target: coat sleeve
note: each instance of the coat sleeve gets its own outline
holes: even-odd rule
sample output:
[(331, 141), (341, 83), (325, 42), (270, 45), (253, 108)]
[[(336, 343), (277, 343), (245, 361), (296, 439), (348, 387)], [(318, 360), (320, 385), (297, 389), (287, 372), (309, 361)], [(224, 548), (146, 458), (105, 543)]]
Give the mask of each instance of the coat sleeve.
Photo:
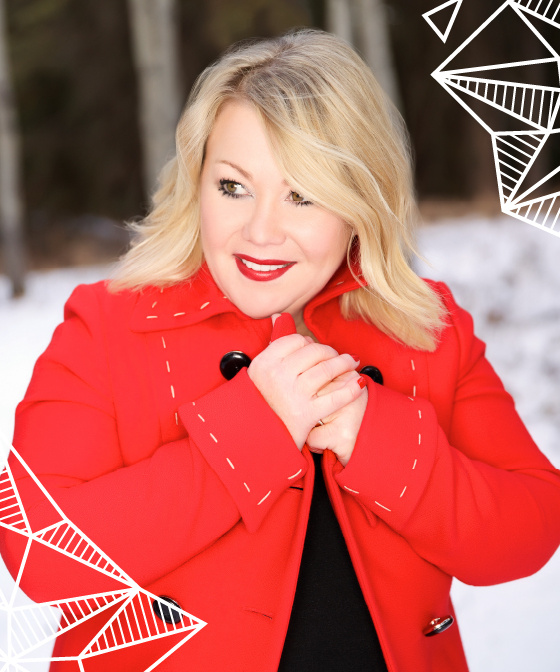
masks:
[(450, 428), (446, 435), (439, 425), (434, 408), (430, 402), (418, 397), (410, 397), (368, 381), (368, 406), (353, 454), (346, 467), (335, 476), (337, 483), (408, 541), (418, 554), (447, 573), (473, 585), (487, 585), (517, 579), (537, 571), (552, 555), (560, 542), (560, 475), (538, 449), (518, 415), (511, 397), (484, 356), (485, 346), (474, 334), (471, 316), (456, 304), (448, 288), (438, 283), (452, 320), (451, 333), (459, 349), (459, 367)]
[[(160, 445), (150, 457), (129, 465), (124, 463), (119, 440), (119, 430), (114, 407), (103, 315), (97, 290), (87, 285), (77, 288), (65, 307), (65, 321), (58, 327), (47, 350), (38, 360), (25, 398), (17, 409), (14, 446), (68, 518), (140, 585), (147, 585), (181, 565), (240, 523), (254, 532), (280, 494), (292, 483), (291, 476), (306, 471), (306, 462), (285, 427), (244, 373), (197, 400), (186, 403), (178, 413), (187, 420), (188, 438)], [(28, 558), (21, 586), (37, 602), (56, 598), (69, 590), (92, 592), (73, 571), (74, 564), (38, 546)], [(37, 532), (56, 521), (59, 516), (13, 455), (10, 464), (33, 531)], [(0, 528), (0, 547), (8, 568), (15, 577), (24, 549), (19, 535)], [(197, 444), (214, 445), (216, 454), (223, 455), (222, 463), (210, 465)], [(255, 428), (254, 417), (267, 425), (267, 446), (262, 446), (262, 430)], [(202, 416), (212, 431), (197, 431)]]

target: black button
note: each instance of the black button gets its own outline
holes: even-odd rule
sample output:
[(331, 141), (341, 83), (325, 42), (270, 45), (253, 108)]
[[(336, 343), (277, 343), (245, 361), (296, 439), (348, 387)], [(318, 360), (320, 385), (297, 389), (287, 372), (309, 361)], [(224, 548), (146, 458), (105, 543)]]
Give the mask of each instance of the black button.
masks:
[(182, 616), (179, 610), (181, 606), (171, 598), (162, 595), (152, 602), (152, 607), (154, 612), (158, 618), (168, 624), (179, 624), (182, 620)]
[(373, 381), (383, 386), (383, 376), (380, 370), (376, 367), (371, 365), (367, 365), (360, 370), (360, 374), (369, 376)]
[(220, 372), (226, 380), (230, 380), (244, 367), (248, 367), (251, 363), (250, 357), (241, 351), (230, 351), (223, 356), (220, 362)]
[(431, 621), (423, 632), (426, 637), (434, 636), (443, 632), (447, 629), (454, 623), (454, 618), (450, 615), (440, 618), (436, 618)]

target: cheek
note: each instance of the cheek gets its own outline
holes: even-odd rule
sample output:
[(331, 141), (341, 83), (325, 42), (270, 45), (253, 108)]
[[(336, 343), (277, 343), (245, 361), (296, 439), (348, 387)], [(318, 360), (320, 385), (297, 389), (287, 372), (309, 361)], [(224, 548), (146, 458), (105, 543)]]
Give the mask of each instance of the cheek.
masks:
[(227, 232), (224, 226), (224, 218), (220, 208), (220, 204), (216, 199), (206, 198), (202, 198), (200, 207), (201, 240), (204, 253), (207, 256), (212, 253), (218, 251), (223, 244), (227, 237)]
[(350, 238), (350, 232), (347, 226), (337, 221), (336, 223), (331, 223), (327, 226), (323, 226), (319, 234), (312, 239), (309, 243), (309, 248), (312, 252), (316, 260), (330, 266), (338, 267), (346, 257), (347, 249)]

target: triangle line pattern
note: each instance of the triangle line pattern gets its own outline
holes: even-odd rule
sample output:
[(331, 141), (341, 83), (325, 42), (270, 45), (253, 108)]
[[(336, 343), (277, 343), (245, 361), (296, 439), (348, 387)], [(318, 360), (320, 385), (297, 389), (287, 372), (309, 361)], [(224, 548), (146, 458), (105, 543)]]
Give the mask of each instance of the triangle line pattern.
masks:
[(531, 193), (535, 191), (539, 187), (549, 181), (552, 177), (560, 172), (560, 166), (558, 166), (542, 178), (528, 188), (525, 189), (521, 194), (517, 194), (513, 200), (515, 202), (521, 202), (528, 203), (532, 202), (536, 200), (540, 201), (541, 196), (537, 197), (533, 194), (531, 197)]
[[(517, 205), (506, 213), (542, 229), (560, 236), (560, 230), (555, 230), (560, 218), (560, 193), (556, 193), (525, 203)], [(546, 214), (540, 215), (546, 208)], [(548, 208), (545, 207), (547, 202), (549, 202)]]
[[(0, 651), (0, 670), (24, 669), (25, 663), (47, 661), (44, 657), (30, 657), (30, 652), (46, 642), (57, 637), (123, 600), (123, 603), (78, 655), (55, 659), (77, 662), (80, 670), (84, 670), (83, 660), (88, 657), (101, 655), (106, 652), (179, 633), (186, 635), (154, 663), (150, 664), (145, 672), (152, 670), (205, 626), (205, 622), (143, 589), (122, 571), (115, 563), (69, 520), (13, 447), (12, 454), (21, 464), (59, 514), (62, 520), (33, 533), (30, 528), (9, 463), (0, 475), (0, 515), (0, 524), (28, 538), (27, 545), (16, 579), (16, 590), (19, 585), (31, 545), (39, 543), (100, 573), (108, 575), (124, 584), (123, 589), (73, 597), (31, 605), (14, 606), (0, 593), (0, 618), (0, 624), (7, 623), (9, 652)], [(155, 615), (153, 608), (159, 604), (158, 614), (172, 613), (171, 625)], [(12, 518), (12, 507), (18, 510), (15, 524)]]
[[(558, 15), (560, 11), (560, 3), (556, 4), (554, 0), (528, 0), (526, 5), (522, 4), (522, 0), (512, 0), (521, 7), (520, 8), (529, 13), (544, 19), (548, 22), (556, 25), (560, 27), (560, 23), (558, 23)], [(534, 9), (530, 6), (536, 1), (537, 5)]]
[[(533, 145), (520, 135), (508, 135), (492, 136), (497, 176), (503, 205), (512, 200), (519, 185), (530, 168), (548, 136), (544, 134), (538, 136), (526, 135), (539, 144)], [(511, 175), (512, 170), (516, 175)]]
[[(12, 628), (12, 634), (16, 633), (17, 638), (21, 645), (20, 635), (27, 640), (28, 646), (19, 650), (14, 650), (13, 655), (20, 657), (27, 654), (32, 650), (81, 623), (96, 614), (100, 613), (125, 596), (129, 596), (130, 590), (95, 595), (82, 598), (78, 598), (15, 608), (11, 610)], [(34, 628), (40, 630), (38, 635)], [(32, 639), (28, 636), (32, 634)]]
[[(556, 106), (560, 95), (560, 88), (546, 87), (534, 85), (526, 85), (487, 79), (453, 75), (444, 77), (448, 85), (465, 92), (470, 96), (506, 113), (513, 117), (544, 130), (549, 128), (555, 117)], [(545, 115), (545, 121), (543, 121), (543, 111)]]
[[(460, 8), (462, 4), (463, 0), (447, 0), (446, 2), (422, 14), (423, 17), (429, 24), (439, 37), (445, 43), (453, 26)], [(453, 5), (455, 4), (454, 10), (444, 33), (437, 27), (431, 17), (432, 15)]]
[[(158, 639), (169, 635), (181, 633), (194, 634), (201, 628), (201, 622), (183, 610), (177, 609), (173, 610), (181, 615), (182, 624), (168, 623), (155, 618), (150, 604), (151, 598), (149, 594), (143, 591), (139, 591), (130, 598), (111, 619), (100, 632), (84, 649), (81, 654), (82, 658), (98, 655), (103, 652), (121, 648), (143, 642)], [(153, 618), (147, 618), (145, 606), (149, 608)], [(156, 599), (161, 605), (165, 606), (166, 602)], [(143, 618), (137, 619), (141, 611)]]
[(6, 468), (0, 475), (0, 509), (0, 524), (1, 526), (22, 531), (29, 532), (30, 530), (26, 516), (11, 474)]
[(450, 75), (461, 75), (472, 74), (494, 70), (499, 70), (503, 69), (521, 67), (525, 66), (557, 63), (557, 58), (549, 57), (548, 58), (514, 61), (494, 64), (481, 66), (480, 65), (462, 68), (455, 68), (443, 70), (440, 72)]
[(31, 536), (33, 539), (47, 546), (56, 550), (62, 554), (73, 558), (85, 565), (128, 584), (129, 578), (112, 563), (110, 559), (93, 544), (88, 542), (87, 538), (80, 532), (78, 528), (68, 521), (62, 520), (54, 526), (50, 526)]

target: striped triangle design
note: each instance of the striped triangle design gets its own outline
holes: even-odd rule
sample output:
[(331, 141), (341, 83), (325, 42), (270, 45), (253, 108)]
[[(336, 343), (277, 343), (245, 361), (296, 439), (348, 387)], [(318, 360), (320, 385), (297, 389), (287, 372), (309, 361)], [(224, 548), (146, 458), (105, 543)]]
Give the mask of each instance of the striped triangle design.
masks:
[(560, 3), (556, 0), (513, 0), (514, 3), (529, 13), (542, 17), (548, 22), (560, 28)]
[(38, 604), (11, 609), (12, 656), (20, 657), (25, 656), (35, 649), (95, 615), (105, 610), (118, 601), (129, 595), (131, 590), (94, 595), (47, 603)]
[(124, 584), (126, 589), (70, 598), (14, 608), (0, 592), (0, 614), (4, 617), (0, 623), (7, 626), (8, 639), (11, 643), (10, 655), (0, 649), (0, 672), (30, 672), (22, 665), (44, 661), (48, 658), (29, 656), (31, 650), (120, 602), (124, 603), (95, 636), (81, 654), (57, 659), (63, 661), (74, 661), (81, 671), (85, 672), (83, 660), (95, 655), (174, 634), (185, 634), (177, 643), (172, 643), (166, 653), (142, 672), (150, 672), (207, 624), (175, 606), (170, 611), (178, 620), (168, 624), (156, 617), (153, 608), (157, 605), (160, 614), (170, 609), (168, 602), (142, 589), (70, 521), (13, 447), (12, 453), (60, 516), (62, 520), (35, 532), (31, 531), (9, 464), (0, 475), (0, 488), (3, 494), (4, 508), (0, 523), (3, 527), (13, 530), (28, 538), (28, 546), (19, 571), (20, 577), (24, 570), (29, 545), (40, 543)]
[(504, 212), (555, 235), (560, 236), (560, 191), (537, 199), (516, 204), (514, 208), (508, 209)]
[(547, 136), (539, 133), (509, 134), (492, 135), (495, 164), (501, 201), (503, 206), (515, 196), (516, 189), (523, 179), (543, 145)]
[(104, 553), (88, 540), (79, 529), (68, 520), (63, 520), (58, 523), (43, 529), (34, 534), (32, 538), (64, 555), (71, 557), (83, 564), (123, 582), (130, 586), (130, 580)]
[(183, 642), (198, 632), (206, 623), (179, 608), (173, 608), (174, 615), (181, 620), (177, 622), (167, 623), (156, 616), (154, 612), (154, 603), (159, 603), (164, 608), (168, 609), (170, 604), (140, 589), (136, 594), (129, 599), (82, 652), (81, 658), (85, 658), (98, 655), (105, 652), (150, 641), (174, 634), (185, 633), (186, 637)]
[(9, 466), (8, 465), (0, 475), (0, 526), (7, 528), (20, 533), (30, 533), (29, 525)]
[(453, 88), (462, 91), (472, 97), (506, 113), (512, 117), (535, 126), (539, 129), (546, 130), (553, 124), (556, 117), (558, 101), (560, 97), (560, 88), (521, 84), (475, 77), (452, 74), (446, 74), (443, 81)]

